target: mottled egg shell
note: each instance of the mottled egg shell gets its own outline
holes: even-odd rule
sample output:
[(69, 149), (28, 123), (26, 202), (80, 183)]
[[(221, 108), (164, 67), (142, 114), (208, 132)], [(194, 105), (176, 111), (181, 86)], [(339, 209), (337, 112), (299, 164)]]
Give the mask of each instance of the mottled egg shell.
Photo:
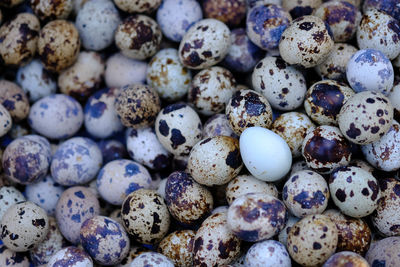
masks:
[(290, 64), (299, 64), (306, 68), (314, 67), (324, 61), (332, 50), (334, 43), (333, 38), (329, 26), (325, 25), (324, 21), (317, 17), (313, 16), (303, 16), (293, 21), (291, 25), (283, 32), (279, 45), (280, 54), (285, 61)]
[(157, 137), (166, 150), (177, 156), (187, 156), (196, 143), (201, 140), (202, 134), (202, 123), (196, 111), (188, 105), (183, 103), (177, 103), (169, 105), (160, 111), (156, 119), (155, 125), (155, 129)]
[(32, 10), (33, 10), (40, 20), (48, 20), (63, 19), (67, 19), (67, 18), (72, 11), (73, 9), (73, 0), (63, 0), (59, 1), (43, 0), (31, 0), (30, 2)]
[(147, 16), (143, 15), (133, 15), (126, 18), (123, 22), (119, 24), (115, 33), (115, 42), (116, 46), (120, 49), (122, 54), (130, 58), (142, 60), (152, 56), (158, 51), (161, 42), (162, 34), (160, 28), (156, 22), (151, 18)]
[(85, 221), (82, 225), (80, 231), (80, 238), (82, 246), (95, 261), (103, 265), (114, 265), (120, 262), (128, 255), (130, 244), (129, 238), (122, 225), (115, 221), (107, 217), (97, 215)]
[(135, 1), (121, 0), (114, 0), (115, 5), (120, 9), (125, 12), (130, 13), (151, 13), (158, 8), (159, 5), (161, 4), (162, 0), (139, 0)]
[(393, 114), (393, 107), (391, 104), (389, 99), (380, 93), (365, 91), (356, 94), (349, 99), (343, 106), (340, 111), (338, 118), (338, 124), (340, 129), (344, 136), (352, 142), (358, 144), (368, 144), (378, 140), (387, 132), (388, 132), (392, 124)]
[(221, 135), (237, 138), (237, 136), (230, 127), (229, 125), (229, 121), (227, 119), (225, 114), (215, 114), (206, 121), (203, 127), (203, 129), (202, 133), (203, 139), (210, 138)]
[(293, 66), (290, 66), (279, 57), (267, 56), (256, 65), (252, 74), (252, 84), (255, 90), (263, 94), (267, 99), (273, 108), (286, 111), (296, 109), (302, 105), (307, 89), (305, 78), (302, 73)]
[(286, 0), (282, 0), (282, 4), (283, 8), (289, 12), (293, 18), (297, 18), (301, 16), (310, 15), (312, 14), (315, 9), (319, 7), (322, 3), (322, 0), (304, 0), (300, 1)]
[(75, 267), (93, 267), (93, 262), (90, 256), (82, 249), (72, 246), (70, 246), (60, 250), (51, 257), (47, 265), (47, 267), (57, 267), (61, 265), (62, 266)]
[(294, 216), (289, 213), (287, 222), (284, 228), (279, 232), (278, 237), (278, 241), (285, 245), (286, 248), (287, 246), (287, 238), (291, 228), (292, 228), (294, 224), (298, 222), (301, 219), (299, 218)]
[(132, 236), (135, 241), (145, 244), (152, 244), (160, 242), (168, 232), (170, 221), (170, 217), (167, 206), (165, 203), (163, 198), (154, 190), (140, 189), (129, 194), (122, 204), (121, 213), (124, 226), (128, 233)]
[(391, 90), (388, 97), (390, 100), (394, 108), (394, 117), (398, 120), (400, 120), (400, 82), (396, 84), (395, 85)]
[(349, 98), (355, 94), (353, 90), (345, 84), (332, 80), (323, 80), (313, 84), (309, 89), (308, 89), (304, 103), (304, 107), (307, 114), (312, 120), (320, 125), (337, 125), (337, 117), (339, 114), (340, 110), (344, 104)]
[(284, 245), (278, 241), (272, 240), (266, 240), (252, 245), (246, 254), (245, 259), (245, 266), (250, 267), (271, 267), (276, 266), (287, 267), (291, 267), (291, 260), (289, 255)]
[(233, 234), (230, 230), (227, 223), (227, 213), (223, 212), (221, 213), (217, 213), (210, 216), (205, 220), (203, 222), (196, 233), (193, 246), (193, 266), (197, 267), (204, 266), (213, 266), (218, 265), (225, 266), (240, 256), (241, 243), (240, 239)]
[(160, 111), (161, 107), (160, 99), (157, 93), (152, 87), (146, 85), (136, 84), (128, 85), (121, 88), (117, 97), (115, 101), (115, 108), (117, 113), (120, 118), (123, 125), (129, 127), (136, 129), (147, 127), (152, 125), (155, 121), (157, 114)]
[(283, 202), (292, 214), (298, 217), (303, 217), (314, 214), (320, 214), (326, 209), (330, 195), (328, 185), (323, 176), (313, 171), (300, 171), (293, 174), (286, 182), (283, 188), (282, 195)]
[(372, 9), (380, 10), (387, 13), (388, 14), (398, 20), (400, 17), (400, 7), (396, 5), (398, 4), (398, 0), (379, 0), (381, 1), (373, 0), (365, 0), (362, 7), (364, 13)]
[(229, 124), (232, 129), (237, 135), (241, 135), (243, 131), (250, 127), (259, 126), (259, 127), (270, 128), (272, 123), (272, 110), (270, 105), (266, 98), (262, 94), (252, 90), (245, 90), (236, 91), (232, 96), (226, 106), (225, 113), (229, 122)]
[(114, 35), (117, 28), (121, 21), (118, 11), (111, 0), (90, 0), (85, 3), (82, 8), (80, 8), (76, 17), (76, 21), (75, 23), (81, 39), (83, 47), (88, 50), (100, 51), (113, 43), (114, 39)]
[(76, 187), (71, 187), (64, 191), (59, 200), (56, 207), (56, 217), (59, 228), (64, 237), (69, 241), (74, 244), (79, 243), (79, 239), (80, 229), (83, 222), (87, 219), (99, 214), (100, 208), (99, 202), (92, 190), (86, 187), (78, 186), (74, 186)]
[(179, 230), (170, 234), (163, 239), (160, 243), (158, 247), (158, 252), (166, 256), (177, 266), (188, 267), (192, 266), (193, 260), (193, 245), (195, 234), (195, 232), (191, 230)]
[(23, 201), (25, 201), (25, 197), (24, 196), (19, 190), (12, 186), (2, 186), (0, 189), (0, 222), (2, 218), (7, 209), (16, 203)]
[(251, 8), (257, 5), (262, 4), (269, 4), (282, 5), (282, 0), (246, 0), (247, 6), (249, 8)]
[(293, 157), (297, 157), (301, 156), (301, 149), (304, 139), (308, 132), (312, 131), (315, 127), (314, 123), (310, 119), (307, 115), (299, 112), (285, 112), (275, 119), (272, 125), (271, 130), (277, 134), (285, 140), (289, 146)]
[(174, 267), (174, 263), (167, 257), (162, 254), (154, 252), (144, 252), (138, 256), (133, 260), (129, 266), (132, 267), (140, 266), (153, 267)]
[(152, 251), (148, 249), (140, 246), (131, 245), (128, 255), (128, 256), (123, 259), (120, 263), (115, 266), (120, 267), (129, 267), (132, 261), (138, 256), (146, 252), (150, 252)]
[(101, 151), (96, 143), (89, 138), (81, 137), (74, 137), (62, 143), (58, 148), (53, 156), (50, 168), (51, 174), (54, 180), (59, 184), (68, 186), (82, 184), (86, 183), (92, 180), (100, 169), (103, 161)]
[(108, 58), (106, 62), (106, 68), (104, 77), (107, 87), (122, 87), (126, 85), (133, 84), (145, 84), (146, 78), (147, 62), (137, 60), (129, 58), (125, 56), (121, 53), (116, 53)]
[(207, 18), (213, 18), (222, 21), (228, 25), (233, 26), (240, 24), (246, 15), (246, 0), (228, 0), (230, 1), (222, 0), (204, 0), (202, 4), (204, 16)]
[(0, 105), (0, 137), (4, 136), (8, 132), (11, 130), (12, 126), (12, 118), (8, 110), (1, 104)]
[(72, 22), (64, 20), (55, 20), (48, 23), (41, 29), (38, 41), (38, 51), (40, 58), (47, 70), (58, 72), (70, 66), (74, 63), (78, 56), (81, 44), (78, 31)]
[(1, 220), (1, 227), (2, 231), (1, 236), (2, 242), (9, 248), (14, 251), (19, 252), (27, 251), (33, 248), (43, 241), (49, 230), (48, 218), (45, 210), (33, 203), (28, 201), (19, 202), (9, 208), (4, 214)]
[(169, 210), (172, 216), (181, 223), (188, 225), (197, 223), (206, 217), (211, 211), (213, 207), (213, 198), (209, 190), (205, 187), (199, 184), (191, 177), (187, 173), (178, 171), (169, 175), (165, 187), (165, 199)]
[(83, 123), (84, 119), (83, 111), (81, 105), (72, 97), (61, 94), (54, 94), (42, 98), (33, 104), (28, 117), (28, 122), (32, 129), (44, 136), (51, 139), (64, 139), (73, 136), (80, 128)]
[(51, 157), (48, 140), (44, 140), (47, 144), (31, 138), (23, 136), (12, 141), (6, 148), (3, 153), (2, 162), (4, 173), (9, 180), (22, 184), (29, 184), (39, 180), (46, 175), (50, 165)]
[(291, 168), (290, 175), (291, 176), (296, 172), (303, 170), (312, 170), (307, 164), (305, 160), (302, 158), (292, 164)]
[(280, 232), (285, 226), (288, 214), (284, 203), (278, 199), (270, 195), (263, 193), (250, 193), (235, 199), (229, 207), (227, 214), (227, 222), (230, 230), (238, 237), (243, 240), (251, 242), (256, 242), (262, 240), (268, 239)]
[(351, 167), (340, 167), (333, 172), (329, 180), (329, 187), (332, 198), (336, 206), (345, 214), (352, 217), (359, 218), (364, 217), (372, 213), (378, 206), (378, 201), (380, 198), (380, 192), (378, 184), (375, 178), (369, 172), (357, 167), (349, 166)]
[(28, 98), (22, 89), (15, 83), (5, 80), (0, 80), (0, 102), (9, 112), (12, 118), (16, 122), (21, 121), (27, 117), (29, 113), (30, 107)]
[(103, 164), (105, 164), (113, 160), (125, 158), (129, 155), (128, 154), (125, 145), (119, 141), (114, 139), (112, 139), (104, 140), (104, 139), (97, 143), (103, 155)]
[(215, 19), (204, 19), (199, 21), (189, 28), (189, 29), (183, 37), (179, 47), (179, 54), (180, 60), (184, 66), (194, 69), (201, 69), (212, 66), (222, 61), (229, 51), (230, 44), (230, 29), (222, 22)]
[(103, 166), (97, 177), (97, 189), (102, 198), (111, 204), (116, 205), (121, 205), (126, 197), (132, 192), (142, 188), (149, 189), (151, 184), (151, 177), (147, 169), (140, 164), (130, 160), (122, 159), (118, 159), (110, 162)]
[(201, 114), (208, 116), (224, 111), (226, 104), (236, 90), (236, 81), (232, 73), (226, 69), (218, 66), (215, 66), (204, 69), (196, 74), (193, 78), (191, 85), (188, 91), (188, 99)]
[(318, 214), (316, 215), (310, 215), (302, 219), (292, 227), (289, 233), (287, 243), (289, 253), (293, 260), (304, 266), (314, 266), (323, 264), (336, 250), (338, 239), (338, 232), (336, 226), (328, 216)]
[(370, 266), (366, 260), (363, 257), (356, 253), (348, 251), (342, 251), (344, 252), (339, 252), (334, 254), (324, 263), (323, 267), (345, 267), (350, 265), (351, 266), (364, 267), (368, 267)]
[(290, 24), (292, 20), (292, 16), (279, 5), (269, 4), (262, 5), (260, 4), (248, 10), (247, 14), (246, 25), (246, 31), (249, 38), (252, 42), (262, 49), (267, 50), (278, 48), (279, 43), (281, 36), (284, 31)]
[(387, 96), (392, 88), (394, 80), (394, 74), (393, 67), (390, 61), (381, 51), (373, 49), (363, 49), (365, 50), (360, 50), (353, 55), (348, 62), (346, 73), (347, 79), (350, 85), (356, 92), (369, 91), (379, 92)]
[(12, 250), (7, 248), (6, 246), (1, 244), (0, 247), (0, 266), (9, 267), (9, 266), (22, 267), (30, 267), (30, 261), (28, 257), (25, 253), (12, 251)]
[(277, 198), (278, 196), (278, 191), (275, 185), (271, 183), (267, 183), (260, 180), (251, 175), (239, 175), (229, 182), (226, 188), (226, 198), (229, 205), (236, 199), (240, 197), (249, 193), (261, 193), (270, 195)]
[(365, 257), (365, 258), (371, 266), (377, 266), (381, 265), (388, 266), (399, 266), (400, 262), (400, 256), (398, 252), (400, 251), (400, 236), (394, 237), (389, 237), (376, 242), (372, 244)]
[(303, 142), (302, 149), (302, 154), (306, 161), (308, 166), (320, 173), (327, 174), (332, 172), (335, 168), (346, 165), (350, 162), (352, 153), (351, 151), (350, 144), (343, 135), (338, 127), (324, 125), (322, 126), (318, 126), (307, 134)]

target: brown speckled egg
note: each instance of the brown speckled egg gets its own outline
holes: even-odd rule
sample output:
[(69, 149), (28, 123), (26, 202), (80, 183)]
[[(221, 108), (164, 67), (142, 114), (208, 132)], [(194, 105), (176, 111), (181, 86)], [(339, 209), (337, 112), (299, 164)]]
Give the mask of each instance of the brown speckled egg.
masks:
[(226, 189), (226, 198), (229, 205), (237, 198), (247, 194), (248, 193), (261, 193), (270, 195), (277, 198), (278, 196), (278, 191), (276, 187), (273, 183), (267, 183), (258, 179), (251, 175), (239, 175), (229, 182)]
[(136, 129), (150, 126), (154, 124), (157, 115), (160, 110), (160, 104), (161, 105), (159, 97), (156, 91), (151, 87), (146, 85), (136, 84), (128, 85), (122, 88), (120, 92), (115, 101), (115, 108), (120, 118), (123, 125)]
[(282, 0), (282, 4), (283, 8), (289, 12), (293, 18), (297, 18), (301, 16), (310, 15), (313, 13), (314, 9), (318, 8), (322, 3), (322, 0), (297, 0), (299, 1), (291, 0)]
[(171, 214), (175, 219), (184, 224), (188, 225), (197, 223), (206, 217), (211, 211), (213, 207), (213, 197), (209, 190), (195, 181), (186, 173), (177, 171), (169, 175), (165, 187), (165, 197), (166, 203)]
[(120, 267), (130, 267), (131, 262), (138, 256), (143, 253), (152, 251), (150, 250), (140, 246), (131, 245), (130, 250), (127, 257), (124, 258), (120, 263), (115, 266)]
[(334, 254), (324, 263), (323, 267), (344, 267), (351, 266), (364, 267), (368, 267), (370, 266), (366, 260), (363, 257), (356, 253), (348, 251), (342, 251), (344, 252), (339, 252)]
[(128, 233), (132, 236), (135, 241), (145, 244), (152, 244), (160, 242), (168, 232), (170, 221), (170, 217), (167, 206), (165, 203), (163, 198), (154, 190), (140, 189), (129, 194), (122, 204), (121, 213), (124, 226)]
[(160, 243), (158, 247), (158, 251), (172, 260), (175, 266), (184, 267), (191, 267), (193, 263), (193, 245), (195, 234), (195, 232), (191, 230), (180, 230), (172, 233), (165, 237)]
[(186, 67), (194, 69), (201, 69), (212, 66), (223, 60), (229, 51), (229, 48), (231, 44), (230, 39), (230, 29), (222, 22), (215, 19), (203, 19), (191, 26), (183, 37), (179, 47), (179, 56), (181, 61)]
[(161, 42), (162, 36), (161, 30), (158, 24), (151, 18), (147, 16), (143, 15), (133, 15), (126, 18), (118, 27), (115, 33), (115, 43), (117, 47), (121, 50), (122, 54), (129, 58), (142, 60), (152, 56), (158, 51)]
[(58, 1), (48, 0), (30, 0), (30, 3), (33, 10), (36, 15), (42, 20), (68, 19), (67, 18), (72, 11), (73, 9), (73, 0), (62, 0)]
[(213, 18), (222, 21), (228, 25), (233, 26), (238, 25), (244, 18), (246, 14), (246, 0), (206, 0), (202, 2), (203, 10), (204, 17), (209, 18)]
[(283, 138), (289, 146), (293, 157), (297, 157), (301, 156), (301, 149), (304, 139), (308, 132), (312, 131), (315, 127), (314, 123), (310, 119), (307, 115), (299, 112), (287, 112), (282, 114), (274, 120), (272, 125), (271, 130)]
[(225, 114), (215, 114), (206, 121), (203, 127), (202, 136), (204, 139), (208, 138), (212, 138), (212, 137), (221, 135), (234, 137), (237, 138), (237, 136), (233, 131), (230, 126)]
[(258, 126), (266, 128), (270, 128), (272, 121), (272, 110), (270, 105), (266, 98), (258, 92), (251, 90), (241, 90), (234, 93), (232, 97), (227, 104), (226, 107), (225, 113), (228, 119), (230, 125), (234, 132), (239, 135), (246, 129), (254, 126)]
[(193, 247), (193, 267), (212, 266), (225, 266), (240, 256), (241, 242), (230, 230), (227, 223), (227, 213), (223, 212), (221, 213), (217, 213), (210, 216), (202, 223), (195, 236)]
[(345, 84), (332, 80), (323, 80), (313, 84), (309, 89), (308, 89), (304, 103), (304, 107), (308, 116), (315, 122), (321, 125), (337, 125), (337, 117), (341, 109), (344, 104), (349, 98), (355, 94), (353, 90)]
[(17, 189), (13, 186), (7, 186), (1, 185), (0, 192), (0, 221), (7, 210), (8, 208), (17, 203), (26, 200), (24, 195)]
[(10, 81), (4, 80), (0, 80), (0, 102), (8, 111), (12, 117), (13, 121), (17, 122), (23, 120), (28, 116), (30, 108), (29, 101), (25, 93), (17, 84)]
[(378, 241), (372, 244), (365, 257), (368, 262), (371, 266), (387, 266), (394, 267), (400, 266), (400, 253), (399, 255), (400, 247), (400, 236), (390, 237)]
[(313, 214), (320, 214), (326, 209), (330, 195), (328, 185), (325, 180), (324, 177), (317, 173), (312, 171), (300, 171), (293, 174), (286, 182), (283, 188), (282, 194), (282, 198), (289, 211), (294, 215), (298, 217), (304, 217)]
[(344, 104), (339, 113), (338, 120), (339, 127), (344, 136), (352, 142), (358, 144), (368, 144), (378, 140), (387, 132), (388, 132), (392, 124), (393, 114), (393, 107), (391, 104), (389, 99), (380, 93), (368, 91), (364, 91), (354, 95)]
[(225, 106), (236, 90), (236, 81), (232, 73), (225, 68), (214, 66), (201, 71), (194, 76), (188, 92), (188, 99), (201, 114), (208, 116), (225, 111)]
[(201, 140), (202, 134), (202, 123), (196, 111), (188, 105), (184, 103), (175, 103), (168, 106), (161, 110), (156, 118), (155, 127), (157, 137), (166, 150), (177, 156), (183, 157), (188, 156), (191, 149), (197, 142)]
[(17, 65), (24, 64), (31, 60), (35, 54), (37, 49), (37, 43), (40, 27), (40, 23), (36, 16), (28, 13), (21, 13), (16, 16), (16, 18), (8, 21), (0, 27), (0, 54), (5, 64), (10, 65)]
[(287, 244), (289, 253), (293, 260), (304, 266), (314, 266), (323, 264), (336, 250), (338, 239), (338, 232), (335, 224), (331, 220), (330, 218), (324, 215), (316, 214), (318, 215), (310, 215), (297, 222), (291, 229), (288, 236)]
[(1, 239), (6, 246), (14, 251), (20, 252), (27, 251), (33, 248), (43, 241), (49, 230), (48, 218), (45, 210), (33, 203), (25, 200), (24, 202), (20, 202), (10, 207), (3, 216), (1, 220)]
[(156, 10), (159, 6), (161, 4), (162, 0), (138, 0), (134, 1), (124, 0), (114, 0), (115, 5), (120, 9), (125, 12), (130, 13), (151, 13)]
[(45, 25), (40, 32), (38, 43), (38, 53), (46, 69), (53, 71), (58, 72), (72, 65), (76, 60), (78, 56), (80, 48), (80, 41), (78, 31), (72, 22), (64, 20), (54, 20)]
[(5, 134), (11, 130), (12, 126), (12, 118), (8, 110), (1, 104), (0, 105), (0, 137), (4, 136)]
[(0, 247), (0, 266), (9, 267), (31, 267), (29, 258), (25, 253), (21, 252), (17, 252), (13, 251), (5, 246), (5, 245), (1, 244)]
[(316, 66), (324, 61), (332, 50), (334, 44), (333, 37), (330, 30), (320, 18), (313, 16), (303, 16), (293, 21), (291, 25), (283, 32), (279, 45), (279, 50), (282, 57), (288, 64), (298, 64), (308, 68)]
[(323, 125), (325, 126), (318, 126), (307, 134), (302, 145), (302, 154), (306, 161), (308, 166), (320, 173), (325, 173), (323, 174), (331, 173), (335, 168), (346, 165), (350, 162), (352, 153), (351, 152), (349, 143), (337, 127)]
[(351, 167), (340, 167), (333, 172), (329, 180), (329, 187), (332, 198), (337, 207), (345, 214), (352, 217), (359, 218), (364, 217), (372, 213), (378, 206), (378, 201), (380, 198), (380, 190), (376, 179), (369, 172), (357, 167), (349, 166)]
[(190, 153), (187, 168), (192, 177), (199, 183), (208, 186), (219, 185), (226, 184), (236, 176), (238, 175), (243, 166), (239, 149), (239, 142), (236, 138), (225, 136), (214, 136), (216, 137), (204, 139), (196, 144), (192, 149)]
[(263, 193), (250, 193), (235, 199), (229, 207), (227, 214), (227, 220), (230, 230), (239, 238), (246, 241), (253, 242), (268, 239), (280, 232), (284, 228), (287, 221), (288, 214), (284, 203), (278, 199), (270, 195)]

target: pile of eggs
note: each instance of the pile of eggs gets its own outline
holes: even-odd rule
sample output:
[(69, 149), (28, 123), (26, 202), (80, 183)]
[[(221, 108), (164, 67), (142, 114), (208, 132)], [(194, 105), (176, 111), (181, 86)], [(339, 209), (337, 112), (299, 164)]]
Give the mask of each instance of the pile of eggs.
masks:
[(400, 0), (152, 0), (7, 0), (0, 3), (0, 266), (75, 267), (110, 266), (124, 267), (223, 266), (235, 267), (278, 266), (355, 266), (359, 267), (400, 266)]

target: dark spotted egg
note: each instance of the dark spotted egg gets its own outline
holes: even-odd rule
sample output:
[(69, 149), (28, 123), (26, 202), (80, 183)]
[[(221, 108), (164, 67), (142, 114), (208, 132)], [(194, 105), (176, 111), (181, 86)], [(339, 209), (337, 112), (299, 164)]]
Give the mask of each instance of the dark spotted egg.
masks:
[(342, 251), (344, 252), (339, 252), (334, 254), (324, 263), (323, 267), (343, 267), (347, 266), (368, 267), (370, 266), (366, 260), (360, 255), (356, 253), (348, 251)]
[(29, 113), (30, 107), (28, 98), (25, 93), (17, 84), (7, 80), (0, 80), (0, 102), (8, 111), (15, 122), (21, 121), (27, 117)]
[(376, 242), (372, 244), (365, 257), (365, 258), (371, 266), (378, 266), (383, 264), (386, 266), (400, 266), (400, 256), (398, 252), (400, 251), (400, 236), (395, 237), (391, 237), (385, 238)]
[(136, 257), (131, 263), (130, 267), (138, 266), (155, 267), (174, 267), (174, 263), (167, 257), (160, 253), (154, 252), (145, 252)]
[(113, 139), (104, 139), (97, 143), (102, 153), (103, 157), (103, 164), (105, 164), (113, 160), (121, 159), (127, 157), (128, 153), (126, 149), (126, 146), (121, 142), (117, 140)]
[(394, 18), (398, 20), (400, 19), (400, 7), (396, 4), (398, 4), (398, 0), (378, 0), (380, 1), (374, 0), (365, 0), (362, 7), (363, 12), (365, 13), (370, 10), (373, 9), (382, 11), (388, 14)]
[(0, 105), (0, 137), (4, 136), (8, 132), (11, 130), (12, 126), (12, 118), (8, 110), (1, 104)]
[(128, 254), (120, 263), (115, 266), (118, 267), (130, 267), (131, 262), (138, 256), (146, 252), (150, 252), (151, 250), (148, 249), (143, 247), (144, 246), (131, 245), (130, 248), (130, 250)]
[(210, 138), (221, 135), (229, 136), (234, 137), (236, 138), (237, 136), (233, 131), (229, 125), (229, 121), (227, 119), (225, 114), (215, 114), (206, 121), (203, 127), (202, 135), (203, 139)]
[(59, 2), (55, 2), (47, 0), (31, 0), (31, 5), (32, 9), (39, 19), (44, 21), (49, 20), (63, 19), (67, 19), (70, 13), (72, 12), (73, 8), (73, 0), (63, 0)]
[(176, 266), (191, 267), (193, 263), (193, 245), (195, 234), (195, 232), (191, 230), (179, 230), (173, 232), (164, 238), (160, 243), (158, 247), (158, 251), (169, 258)]
[(24, 195), (17, 189), (13, 186), (4, 186), (2, 185), (0, 189), (0, 221), (7, 210), (8, 208), (17, 203), (26, 200)]
[(8, 248), (4, 245), (2, 245), (4, 244), (0, 245), (0, 266), (7, 267), (30, 267), (30, 261), (27, 255), (21, 252), (16, 252)]
[(286, 11), (290, 12), (290, 13), (293, 18), (297, 18), (301, 16), (310, 15), (312, 14), (315, 9), (319, 7), (322, 3), (322, 0), (303, 0), (299, 1), (287, 0), (282, 0), (282, 6)]
[(235, 26), (239, 25), (246, 15), (246, 0), (206, 0), (202, 2), (202, 4), (204, 17), (209, 18), (213, 18), (221, 21), (225, 23), (230, 26)]
[(278, 241), (285, 245), (286, 248), (287, 246), (287, 238), (291, 228), (292, 228), (294, 224), (298, 222), (301, 218), (296, 217), (292, 215), (289, 212), (288, 219), (288, 220), (284, 228), (279, 232), (278, 237)]
[(163, 0), (139, 0), (132, 2), (133, 1), (123, 0), (116, 0), (114, 2), (118, 8), (119, 8), (123, 11), (129, 13), (151, 13), (158, 8), (162, 1)]
[(290, 267), (292, 266), (290, 257), (288, 252), (283, 244), (277, 241), (273, 240), (267, 240), (253, 244), (247, 252), (245, 258), (245, 266), (251, 267), (266, 266), (273, 266)]
[(90, 256), (82, 249), (72, 246), (70, 246), (60, 250), (54, 254), (53, 255), (49, 261), (47, 265), (47, 267), (56, 267), (60, 266), (77, 267), (93, 267), (93, 262)]

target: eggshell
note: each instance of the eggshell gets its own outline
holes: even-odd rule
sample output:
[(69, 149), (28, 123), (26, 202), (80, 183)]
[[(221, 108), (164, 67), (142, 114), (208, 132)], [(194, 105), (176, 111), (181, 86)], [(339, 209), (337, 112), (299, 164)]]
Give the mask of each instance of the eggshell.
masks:
[(123, 259), (120, 263), (115, 266), (120, 267), (129, 267), (132, 261), (138, 256), (146, 252), (150, 252), (152, 251), (141, 246), (137, 246), (131, 245), (128, 256)]
[(368, 267), (370, 266), (366, 260), (363, 257), (356, 253), (347, 251), (343, 251), (345, 252), (339, 252), (334, 254), (324, 263), (323, 267), (344, 267), (350, 264), (360, 267)]
[(4, 186), (2, 185), (0, 189), (0, 223), (4, 214), (7, 210), (10, 207), (14, 204), (26, 200), (25, 197), (19, 190), (12, 186)]
[(277, 241), (273, 240), (268, 240), (259, 242), (251, 246), (247, 252), (245, 258), (245, 266), (252, 267), (269, 267), (278, 266), (287, 267), (291, 267), (291, 260), (288, 252), (283, 244)]
[(204, 15), (207, 18), (212, 18), (220, 20), (228, 25), (233, 26), (238, 25), (243, 20), (246, 15), (246, 0), (232, 0), (228, 1), (222, 0), (206, 0), (202, 3)]
[(285, 245), (286, 249), (287, 247), (287, 238), (290, 231), (294, 224), (298, 222), (301, 218), (296, 217), (292, 215), (289, 213), (287, 222), (284, 228), (279, 232), (278, 237), (278, 241)]
[(105, 78), (105, 82), (108, 87), (121, 87), (132, 84), (142, 84), (146, 81), (146, 77), (147, 63), (143, 61), (138, 60), (129, 58), (125, 56), (121, 53), (115, 53), (108, 58), (106, 62)]
[(12, 118), (10, 114), (6, 108), (1, 104), (0, 105), (0, 137), (4, 136), (8, 132), (11, 130), (12, 126)]
[(15, 83), (5, 80), (0, 80), (0, 102), (9, 112), (14, 122), (20, 121), (24, 119), (28, 116), (30, 108), (29, 101), (26, 95), (22, 89)]
[(216, 114), (212, 116), (204, 123), (202, 134), (203, 139), (210, 138), (221, 135), (235, 137), (233, 138), (237, 138), (237, 136), (230, 127), (229, 125), (229, 121), (227, 119), (225, 114)]
[(134, 2), (125, 0), (114, 0), (114, 2), (118, 7), (119, 8), (125, 12), (130, 13), (150, 13), (157, 9), (160, 4), (161, 4), (162, 0), (138, 0)]
[(158, 247), (158, 251), (169, 258), (176, 266), (188, 267), (192, 266), (193, 262), (193, 245), (195, 234), (195, 232), (191, 230), (179, 230), (173, 232), (164, 238), (160, 243)]
[(60, 265), (64, 266), (68, 264), (68, 267), (93, 267), (93, 262), (89, 255), (82, 249), (72, 246), (71, 246), (60, 250), (52, 256), (47, 266), (50, 267), (56, 267)]
[(388, 266), (398, 266), (400, 263), (400, 257), (398, 253), (400, 249), (400, 236), (394, 237), (389, 237), (376, 242), (372, 244), (365, 257), (368, 262), (371, 266), (384, 264)]
[(106, 139), (105, 141), (104, 139), (97, 143), (102, 153), (103, 157), (103, 164), (105, 164), (113, 160), (115, 160), (125, 158), (129, 155), (124, 144), (119, 141), (114, 139)]
[(174, 267), (173, 263), (170, 259), (163, 255), (159, 253), (153, 252), (146, 252), (144, 253), (143, 253), (138, 256), (131, 262), (130, 267), (142, 266), (155, 267)]
[(322, 0), (303, 0), (299, 2), (299, 1), (286, 0), (282, 0), (282, 7), (286, 10), (291, 14), (293, 18), (297, 18), (301, 16), (310, 15), (311, 15), (314, 10), (322, 4)]
[(16, 252), (9, 249), (4, 245), (0, 245), (0, 265), (6, 267), (12, 266), (17, 267), (30, 267), (30, 263), (29, 259), (26, 254), (25, 254), (21, 252)]
[(31, 0), (30, 2), (33, 10), (40, 20), (48, 20), (63, 19), (67, 19), (67, 18), (72, 11), (73, 9), (73, 0), (62, 0), (58, 2), (56, 2), (49, 0)]

